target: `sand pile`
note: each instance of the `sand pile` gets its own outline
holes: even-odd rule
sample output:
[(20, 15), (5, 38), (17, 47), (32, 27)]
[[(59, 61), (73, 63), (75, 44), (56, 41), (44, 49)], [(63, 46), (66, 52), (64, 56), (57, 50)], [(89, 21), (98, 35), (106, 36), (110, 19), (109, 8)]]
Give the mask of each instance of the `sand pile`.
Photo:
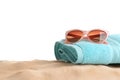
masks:
[(13, 61), (0, 61), (0, 80), (120, 80), (120, 68), (119, 64), (118, 66), (113, 66), (97, 65), (75, 65), (61, 62), (55, 61), (46, 61), (38, 60), (34, 60), (32, 61), (21, 61), (17, 62)]

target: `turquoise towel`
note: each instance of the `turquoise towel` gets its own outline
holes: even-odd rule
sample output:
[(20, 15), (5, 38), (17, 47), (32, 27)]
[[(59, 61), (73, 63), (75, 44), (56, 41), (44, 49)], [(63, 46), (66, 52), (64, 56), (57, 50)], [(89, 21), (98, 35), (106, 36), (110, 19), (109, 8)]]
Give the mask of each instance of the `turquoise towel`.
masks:
[(120, 34), (115, 34), (117, 35), (110, 35), (107, 40), (108, 44), (98, 44), (87, 41), (82, 41), (71, 44), (64, 44), (64, 40), (59, 41), (55, 43), (55, 47), (54, 47), (56, 59), (61, 61), (70, 62), (76, 64), (111, 64), (120, 63)]

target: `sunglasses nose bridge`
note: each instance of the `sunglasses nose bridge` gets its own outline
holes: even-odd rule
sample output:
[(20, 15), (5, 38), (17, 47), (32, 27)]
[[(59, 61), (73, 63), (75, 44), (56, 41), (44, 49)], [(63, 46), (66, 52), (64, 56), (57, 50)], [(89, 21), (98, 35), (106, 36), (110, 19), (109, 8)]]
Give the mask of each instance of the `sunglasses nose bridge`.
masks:
[(87, 31), (83, 31), (84, 34), (87, 34), (89, 32)]
[(87, 37), (88, 31), (84, 31), (83, 34), (84, 37)]

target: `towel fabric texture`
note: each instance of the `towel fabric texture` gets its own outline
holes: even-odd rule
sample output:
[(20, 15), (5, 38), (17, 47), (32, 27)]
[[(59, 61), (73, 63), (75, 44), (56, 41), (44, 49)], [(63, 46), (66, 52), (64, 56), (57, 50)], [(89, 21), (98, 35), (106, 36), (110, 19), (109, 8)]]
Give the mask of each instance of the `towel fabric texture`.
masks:
[(110, 35), (107, 40), (108, 44), (98, 44), (83, 40), (72, 44), (66, 44), (65, 45), (64, 40), (58, 41), (55, 43), (54, 52), (55, 50), (55, 56), (57, 60), (61, 61), (70, 62), (74, 64), (113, 64), (120, 63), (120, 34), (113, 34), (115, 35)]

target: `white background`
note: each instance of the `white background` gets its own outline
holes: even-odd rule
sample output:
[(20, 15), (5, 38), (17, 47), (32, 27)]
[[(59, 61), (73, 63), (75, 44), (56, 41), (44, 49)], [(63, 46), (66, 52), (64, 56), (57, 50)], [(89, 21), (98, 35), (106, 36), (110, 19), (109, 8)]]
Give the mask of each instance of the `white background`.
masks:
[(119, 30), (120, 24), (120, 0), (0, 0), (0, 60), (31, 60), (35, 59), (46, 60), (53, 60), (55, 59), (54, 54), (54, 43), (64, 38), (65, 31), (72, 29), (79, 29), (88, 30), (92, 29), (97, 28), (108, 30), (111, 34), (120, 33), (120, 28)]

